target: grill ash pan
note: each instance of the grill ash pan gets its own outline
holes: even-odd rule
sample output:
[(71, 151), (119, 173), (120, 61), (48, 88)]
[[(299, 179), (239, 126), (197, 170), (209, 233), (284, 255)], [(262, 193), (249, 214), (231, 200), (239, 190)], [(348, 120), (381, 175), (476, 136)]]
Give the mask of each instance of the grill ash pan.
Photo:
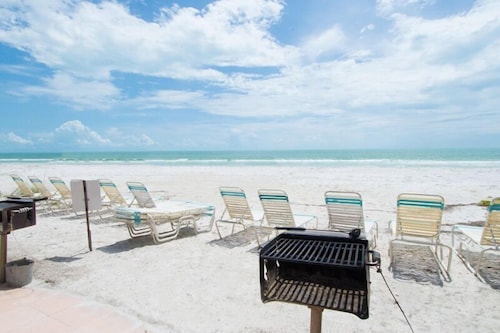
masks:
[(369, 274), (369, 266), (376, 266), (369, 259), (370, 254), (380, 262), (378, 253), (369, 250), (368, 242), (364, 236), (359, 237), (359, 230), (350, 234), (327, 231), (305, 230), (301, 231), (287, 231), (282, 233), (265, 245), (261, 250), (259, 255), (261, 296), (263, 302), (279, 301), (351, 313), (362, 319), (368, 318), (369, 314), (370, 279)]

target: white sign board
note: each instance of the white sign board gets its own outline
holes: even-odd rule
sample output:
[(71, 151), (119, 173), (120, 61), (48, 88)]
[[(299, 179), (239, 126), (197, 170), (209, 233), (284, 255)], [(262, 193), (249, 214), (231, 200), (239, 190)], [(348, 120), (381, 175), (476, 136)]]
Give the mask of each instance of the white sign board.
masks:
[[(97, 180), (85, 180), (85, 184), (87, 199), (87, 203), (88, 211), (96, 211), (102, 209), (101, 195), (99, 181)], [(73, 209), (76, 213), (81, 212), (85, 212), (85, 203), (84, 188), (83, 184), (84, 180), (74, 179), (76, 180), (71, 180), (71, 185), (72, 203)]]

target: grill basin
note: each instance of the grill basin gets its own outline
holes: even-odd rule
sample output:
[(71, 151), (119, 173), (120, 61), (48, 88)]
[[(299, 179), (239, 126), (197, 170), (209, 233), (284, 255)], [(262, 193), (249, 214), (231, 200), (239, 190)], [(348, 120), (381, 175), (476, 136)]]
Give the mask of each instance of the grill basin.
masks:
[(298, 304), (351, 313), (362, 319), (368, 318), (369, 292), (368, 241), (363, 237), (352, 237), (348, 234), (329, 231), (318, 231), (307, 230), (303, 231), (288, 231), (279, 235), (263, 247), (260, 252), (260, 274), (261, 298), (263, 302), (278, 301)]

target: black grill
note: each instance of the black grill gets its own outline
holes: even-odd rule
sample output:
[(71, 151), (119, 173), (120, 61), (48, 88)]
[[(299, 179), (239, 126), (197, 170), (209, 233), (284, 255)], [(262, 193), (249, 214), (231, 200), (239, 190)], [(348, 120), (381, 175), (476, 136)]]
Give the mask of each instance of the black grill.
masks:
[(305, 230), (303, 231), (287, 231), (281, 234), (264, 246), (260, 252), (260, 268), (261, 298), (263, 302), (280, 301), (352, 313), (362, 319), (369, 318), (369, 265), (373, 265), (369, 260), (368, 241), (363, 237), (357, 237), (338, 232)]
[(35, 200), (31, 199), (13, 198), (4, 201), (0, 201), (0, 283), (5, 282), (5, 266), (7, 262), (7, 237), (12, 231), (23, 228), (32, 226), (36, 224)]
[(1, 230), (3, 234), (11, 233), (11, 231), (35, 225), (36, 223), (35, 204), (35, 200), (31, 199), (7, 199), (9, 200), (0, 201), (0, 209), (1, 215), (0, 219), (1, 225)]

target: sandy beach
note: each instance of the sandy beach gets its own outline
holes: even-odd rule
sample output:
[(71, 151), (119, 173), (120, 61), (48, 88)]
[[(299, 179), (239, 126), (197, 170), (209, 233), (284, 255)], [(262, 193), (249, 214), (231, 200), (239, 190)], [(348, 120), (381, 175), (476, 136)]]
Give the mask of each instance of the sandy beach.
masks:
[[(397, 253), (402, 263), (389, 271), (388, 247), (390, 236), (387, 222), (395, 218), (396, 198), (399, 193), (408, 192), (440, 194), (447, 200), (443, 223), (443, 241), (451, 245), (450, 229), (453, 224), (479, 224), (485, 221), (486, 209), (477, 205), (480, 200), (500, 196), (500, 170), (495, 168), (459, 167), (388, 167), (228, 166), (166, 166), (123, 164), (56, 164), (0, 163), (0, 190), (2, 194), (9, 194), (17, 187), (8, 175), (15, 173), (27, 180), (27, 176), (36, 175), (52, 190), (48, 176), (60, 177), (69, 184), (71, 179), (112, 179), (125, 196), (131, 198), (125, 181), (141, 181), (152, 191), (166, 191), (168, 198), (204, 202), (215, 206), (217, 218), (224, 211), (224, 205), (218, 191), (219, 186), (238, 186), (245, 190), (252, 208), (261, 209), (256, 190), (264, 188), (281, 189), (288, 193), (294, 212), (313, 214), (319, 218), (319, 228), (326, 227), (327, 219), (323, 196), (326, 190), (356, 191), (362, 194), (366, 219), (377, 221), (380, 229), (377, 249), (382, 255), (382, 275), (371, 269), (370, 317), (363, 321), (351, 314), (334, 311), (323, 311), (323, 332), (412, 332), (384, 282), (384, 277), (407, 316), (415, 332), (496, 332), (500, 324), (500, 266), (498, 256), (490, 258), (489, 283), (482, 283), (471, 273), (457, 256), (453, 256), (450, 281), (444, 280), (428, 251), (408, 246), (399, 246)], [(62, 290), (113, 306), (130, 316), (143, 321), (149, 328), (148, 332), (309, 332), (310, 311), (307, 307), (277, 302), (263, 304), (260, 298), (258, 254), (255, 241), (249, 237), (241, 237), (238, 242), (219, 240), (216, 229), (195, 235), (189, 228), (184, 229), (178, 239), (155, 245), (151, 237), (131, 239), (124, 224), (115, 220), (109, 213), (91, 218), (93, 252), (88, 249), (85, 218), (66, 213), (49, 213), (38, 211), (36, 226), (15, 231), (9, 236), (8, 261), (28, 257), (35, 260), (33, 285)], [(229, 235), (229, 226), (223, 226), (223, 235)]]

